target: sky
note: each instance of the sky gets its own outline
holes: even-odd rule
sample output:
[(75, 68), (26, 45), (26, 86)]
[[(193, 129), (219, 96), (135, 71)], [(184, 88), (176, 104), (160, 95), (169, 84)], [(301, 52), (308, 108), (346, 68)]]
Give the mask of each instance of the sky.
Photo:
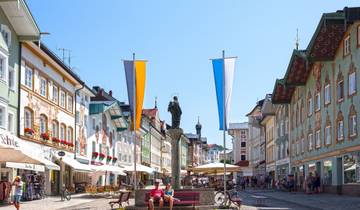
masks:
[[(107, 91), (112, 90), (114, 95), (118, 100), (127, 102), (127, 92), (122, 59), (132, 59), (132, 53), (136, 53), (136, 59), (148, 59), (144, 108), (153, 108), (157, 96), (160, 118), (171, 124), (171, 115), (167, 111), (168, 104), (174, 95), (178, 96), (182, 112), (181, 126), (186, 133), (194, 131), (199, 116), (202, 127), (202, 135), (207, 137), (209, 143), (222, 144), (222, 131), (219, 131), (219, 126), (215, 88), (211, 63), (209, 59), (221, 57), (223, 49), (226, 56), (237, 56), (230, 117), (230, 122), (247, 122), (246, 114), (255, 106), (256, 101), (262, 99), (268, 93), (272, 93), (276, 78), (283, 78), (292, 52), (295, 47), (296, 32), (298, 28), (300, 49), (306, 48), (323, 13), (342, 9), (346, 6), (351, 7), (360, 6), (359, 0), (347, 1), (340, 0), (326, 1), (316, 1), (312, 0), (292, 1), (285, 0), (271, 1), (235, 0), (183, 0), (179, 1), (157, 0), (105, 0), (99, 1), (77, 0), (47, 1), (27, 0), (30, 9), (41, 31), (51, 34), (42, 38), (42, 42), (60, 56), (59, 48), (71, 49), (71, 68), (90, 86), (101, 86)], [(231, 137), (227, 135), (227, 146), (231, 148)]]

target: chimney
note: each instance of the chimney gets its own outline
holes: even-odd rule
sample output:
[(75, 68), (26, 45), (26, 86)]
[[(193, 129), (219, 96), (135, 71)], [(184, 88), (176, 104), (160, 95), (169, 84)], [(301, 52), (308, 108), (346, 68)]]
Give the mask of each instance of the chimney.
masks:
[(112, 98), (112, 90), (109, 90), (109, 94)]

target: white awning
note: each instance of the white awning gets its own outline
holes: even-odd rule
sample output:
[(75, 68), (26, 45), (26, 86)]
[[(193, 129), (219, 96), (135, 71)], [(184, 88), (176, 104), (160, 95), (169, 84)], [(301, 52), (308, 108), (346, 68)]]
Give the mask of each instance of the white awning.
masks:
[(52, 170), (60, 170), (60, 166), (57, 165), (51, 161), (45, 158), (42, 150), (37, 147), (35, 147), (32, 143), (21, 140), (24, 142), (22, 142), (23, 150), (22, 148), (23, 153), (35, 159), (45, 166), (47, 169)]
[(112, 172), (112, 173), (117, 174), (122, 176), (126, 176), (126, 174), (123, 169), (117, 166), (107, 165), (95, 166), (97, 165), (91, 165), (91, 169), (95, 171)]
[[(136, 164), (136, 171), (138, 172), (142, 172), (150, 174), (153, 174), (155, 170), (152, 168), (145, 166), (141, 164)], [(133, 164), (129, 166), (125, 166), (124, 169), (124, 171), (130, 172), (134, 172), (135, 170), (134, 164)]]
[(72, 158), (66, 155), (62, 157), (57, 156), (59, 155), (57, 154), (54, 155), (59, 159), (61, 158), (61, 161), (68, 165), (74, 169), (74, 171), (85, 172), (91, 172), (91, 169), (89, 165), (87, 164), (83, 164)]
[(6, 167), (11, 168), (23, 169), (27, 170), (43, 172), (45, 171), (45, 169), (43, 165), (32, 164), (26, 163), (7, 162), (6, 163)]

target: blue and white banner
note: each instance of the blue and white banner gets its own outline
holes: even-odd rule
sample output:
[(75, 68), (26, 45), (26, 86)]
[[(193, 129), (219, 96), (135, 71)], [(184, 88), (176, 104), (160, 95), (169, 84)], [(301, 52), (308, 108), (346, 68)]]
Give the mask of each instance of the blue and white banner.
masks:
[(214, 76), (216, 91), (218, 108), (219, 118), (219, 124), (220, 130), (227, 130), (228, 126), (228, 122), (230, 111), (231, 100), (232, 90), (234, 75), (235, 64), (236, 58), (222, 58), (218, 59), (213, 59), (212, 61)]

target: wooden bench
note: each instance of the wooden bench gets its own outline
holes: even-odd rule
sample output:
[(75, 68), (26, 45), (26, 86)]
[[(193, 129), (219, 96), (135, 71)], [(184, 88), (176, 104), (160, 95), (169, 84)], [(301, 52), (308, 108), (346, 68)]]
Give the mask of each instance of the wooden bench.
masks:
[(119, 206), (119, 208), (124, 206), (122, 204), (126, 202), (129, 206), (129, 200), (131, 193), (130, 191), (120, 191), (119, 198), (119, 199), (114, 201), (110, 201), (109, 204), (112, 210), (113, 208), (114, 210), (114, 206), (117, 205)]
[[(191, 205), (195, 207), (195, 205), (199, 205), (200, 203), (200, 194), (199, 192), (189, 191), (174, 191), (174, 206), (177, 205), (183, 205), (181, 206)], [(145, 202), (148, 206), (149, 202), (150, 194), (149, 192), (145, 194)], [(164, 201), (164, 205), (169, 205), (167, 204), (169, 203)]]

